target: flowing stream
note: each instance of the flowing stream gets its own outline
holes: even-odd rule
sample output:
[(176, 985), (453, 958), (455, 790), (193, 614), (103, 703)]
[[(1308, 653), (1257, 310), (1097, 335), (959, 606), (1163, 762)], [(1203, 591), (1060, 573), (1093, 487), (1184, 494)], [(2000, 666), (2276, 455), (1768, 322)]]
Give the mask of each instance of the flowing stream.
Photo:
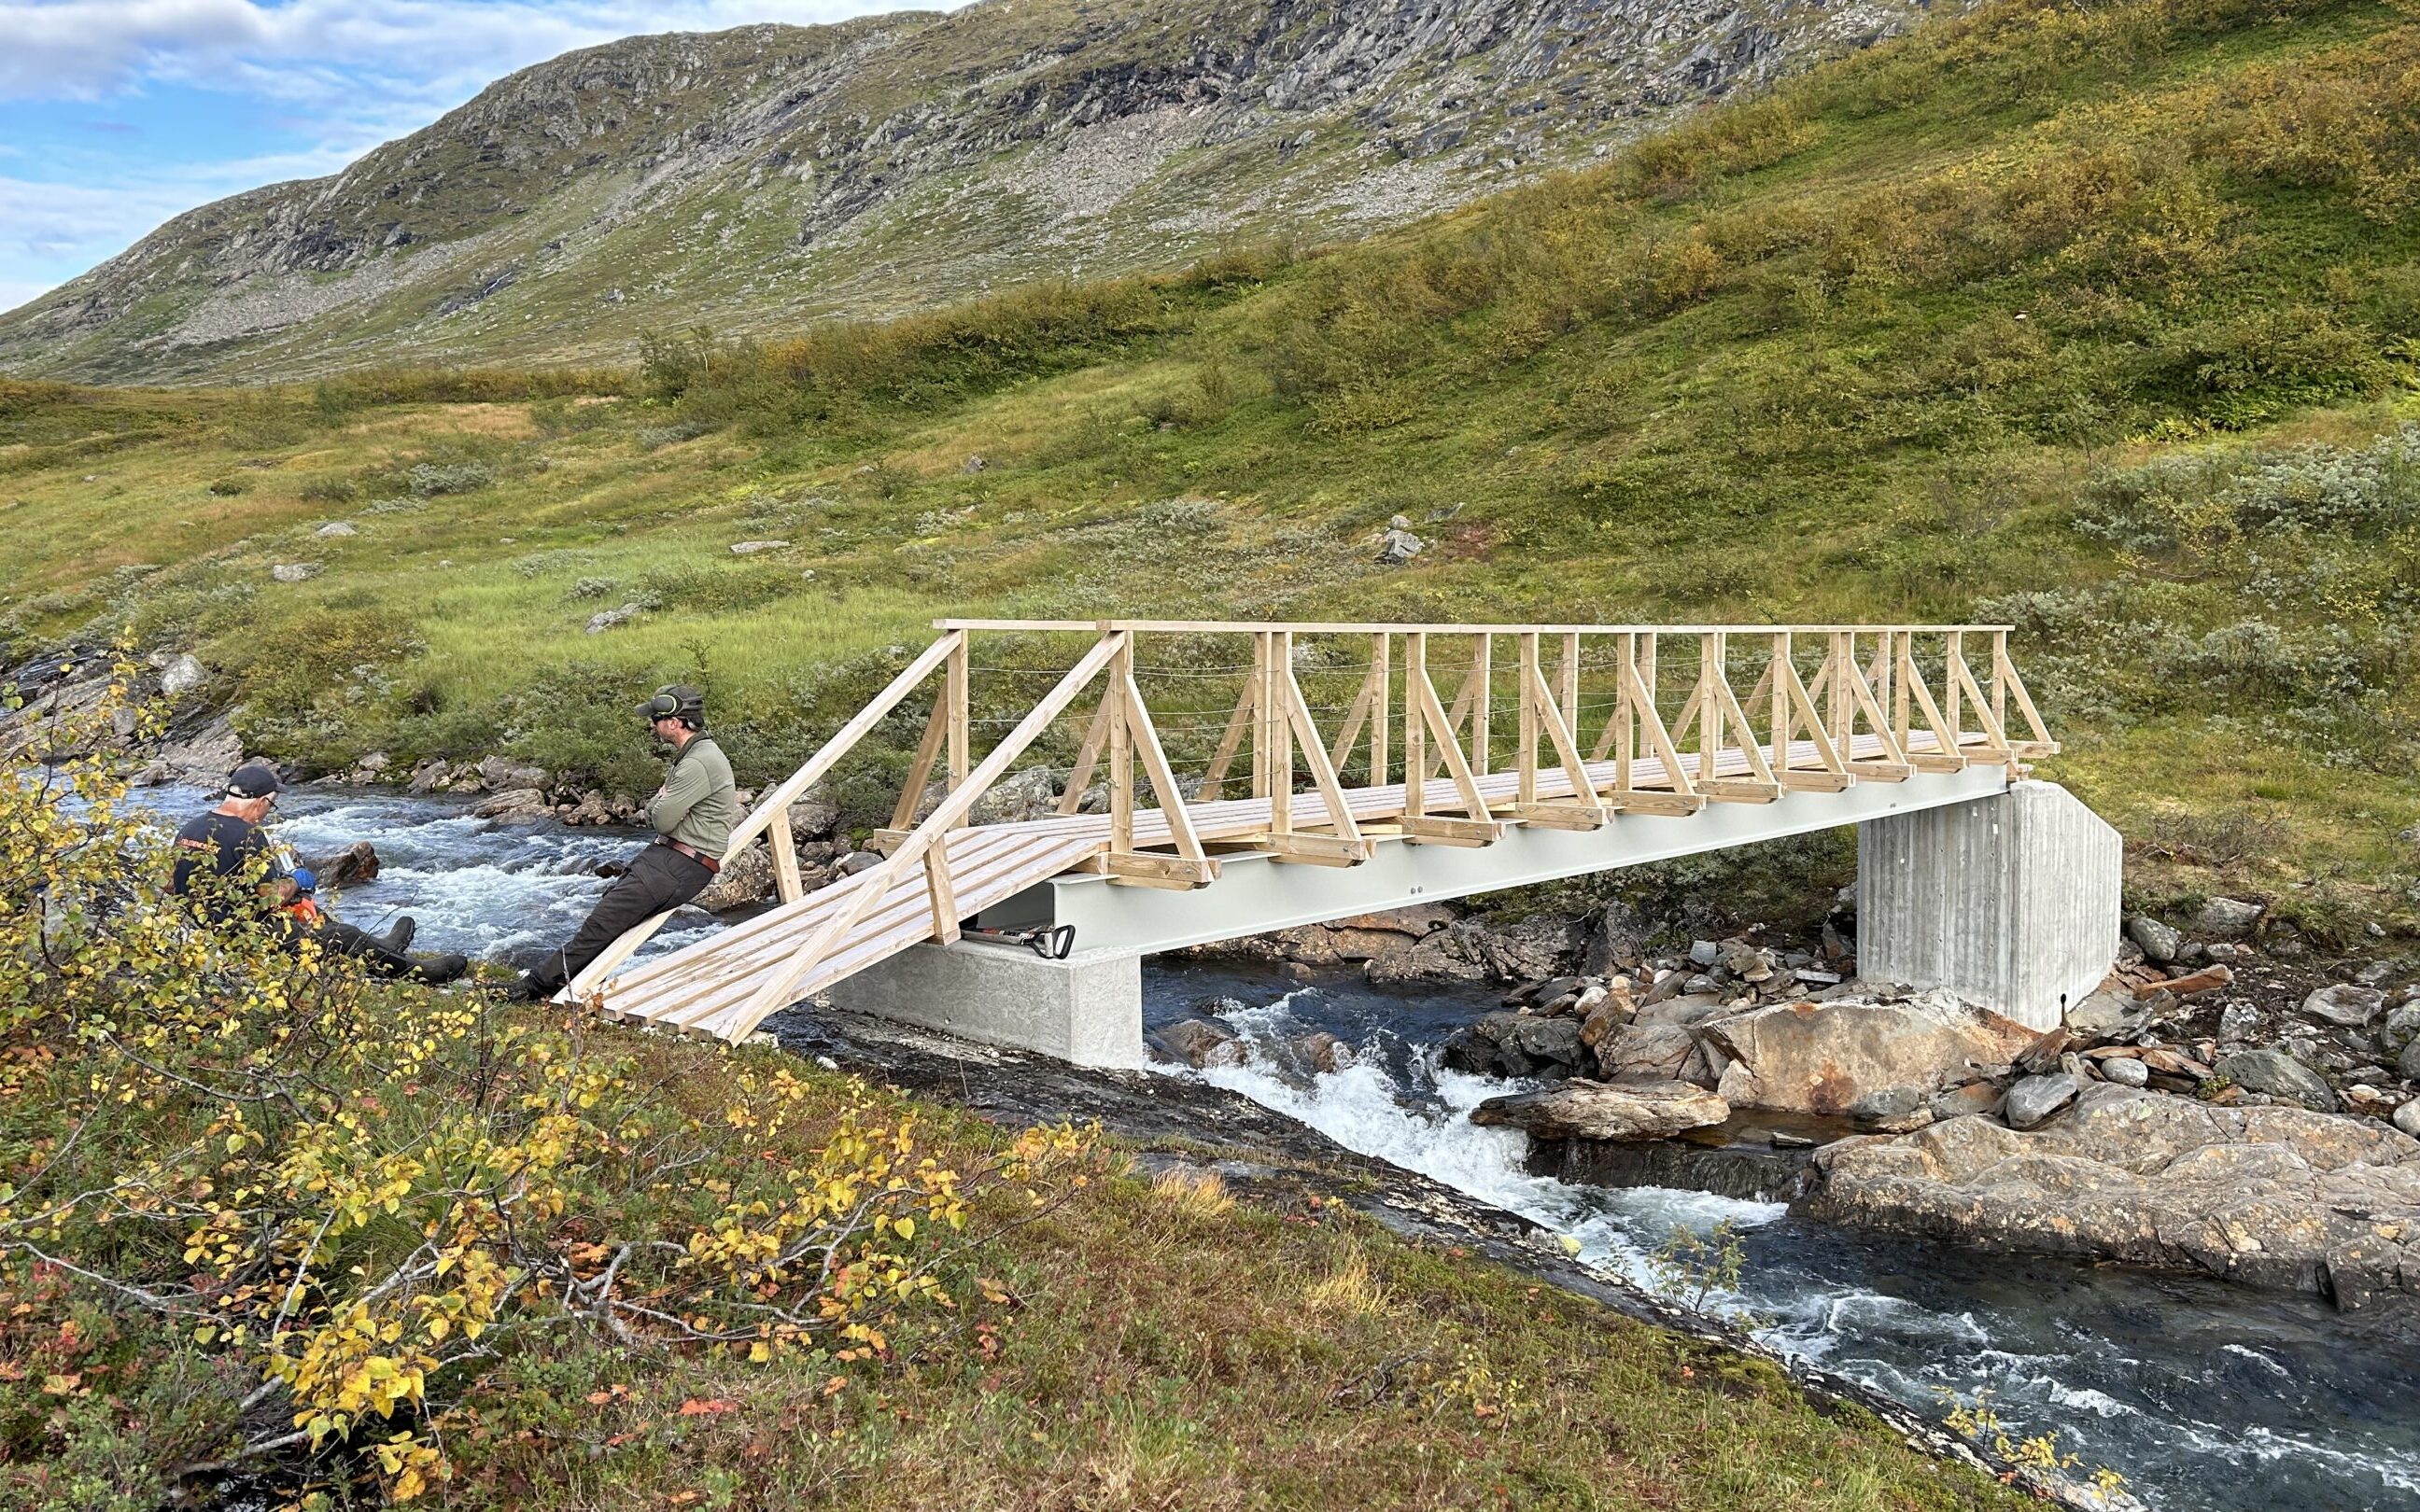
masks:
[[(1468, 993), (1383, 994), (1353, 979), (1302, 984), (1273, 973), (1187, 967), (1146, 969), (1146, 1023), (1216, 1012), (1243, 1034), (1255, 1052), (1244, 1066), (1192, 1072), (1299, 1121), (1349, 1149), (1413, 1170), (1571, 1236), (1587, 1261), (1652, 1285), (1648, 1257), (1681, 1226), (1702, 1232), (1727, 1217), (1743, 1234), (1745, 1259), (1740, 1289), (1713, 1304), (1761, 1329), (1768, 1340), (1937, 1415), (1984, 1394), (2014, 1437), (2055, 1429), (2061, 1448), (2126, 1474), (2131, 1491), (2164, 1512), (2214, 1508), (2311, 1512), (2420, 1505), (2420, 1323), (2399, 1307), (2344, 1315), (2315, 1300), (2246, 1291), (2206, 1280), (1997, 1256), (1859, 1235), (1793, 1218), (1784, 1209), (1681, 1190), (1590, 1188), (1528, 1173), (1525, 1134), (1471, 1126), (1467, 1111), (1506, 1085), (1439, 1069), (1435, 1046), (1494, 999)], [(396, 909), (417, 918), (419, 948), (498, 960), (565, 938), (606, 884), (594, 870), (634, 847), (628, 831), (491, 825), (451, 800), (307, 789), (287, 795), (270, 827), (277, 840), (308, 857), (368, 839), (386, 863), (381, 878), (333, 900), (340, 918), (375, 930)], [(1318, 1076), (1300, 1067), (1290, 1041), (1313, 1029), (1335, 1033), (1358, 1051), (1354, 1068)], [(211, 800), (189, 790), (158, 789), (143, 801), (168, 819), (196, 812)], [(658, 935), (650, 955), (717, 926), (692, 911)]]

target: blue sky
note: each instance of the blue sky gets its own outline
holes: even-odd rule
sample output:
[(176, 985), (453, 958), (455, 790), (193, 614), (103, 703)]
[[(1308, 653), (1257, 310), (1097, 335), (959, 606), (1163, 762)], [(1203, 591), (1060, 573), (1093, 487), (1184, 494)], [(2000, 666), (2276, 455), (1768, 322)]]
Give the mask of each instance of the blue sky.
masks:
[(172, 215), (251, 186), (331, 173), (375, 145), (424, 126), (502, 75), (563, 52), (638, 33), (716, 29), (768, 20), (807, 24), (884, 10), (954, 8), (938, 0), (0, 0), (0, 311), (14, 307), (117, 253)]

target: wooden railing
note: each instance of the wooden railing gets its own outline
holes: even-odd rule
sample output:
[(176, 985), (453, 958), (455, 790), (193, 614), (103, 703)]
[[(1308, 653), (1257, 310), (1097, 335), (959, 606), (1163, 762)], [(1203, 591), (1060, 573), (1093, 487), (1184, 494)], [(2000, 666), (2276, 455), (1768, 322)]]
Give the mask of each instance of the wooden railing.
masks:
[[(768, 974), (751, 1020), (785, 1003), (785, 995), (891, 887), (920, 872), (930, 903), (930, 939), (959, 934), (944, 839), (1078, 701), (1099, 684), (1056, 810), (1079, 813), (1097, 773), (1107, 788), (1105, 847), (1083, 866), (1128, 885), (1194, 887), (1216, 879), (1194, 809), (1221, 802), (1239, 763), (1266, 820), (1240, 838), (1223, 829), (1216, 849), (1258, 851), (1282, 861), (1349, 866), (1368, 857), (1376, 837), (1356, 816), (1351, 791), (1403, 787), (1387, 818), (1388, 837), (1419, 844), (1487, 845), (1511, 823), (1593, 829), (1619, 813), (1691, 814), (1710, 802), (1772, 802), (1789, 790), (1838, 791), (1981, 763), (2019, 767), (2056, 749), (2008, 652), (2009, 625), (1657, 625), (941, 620), (940, 636), (795, 773), (759, 800), (733, 835), (733, 854), (763, 835), (770, 845), (781, 908), (804, 895), (788, 810), (909, 697), (941, 674), (890, 825), (875, 838), (887, 855), (791, 963)], [(1089, 643), (978, 763), (972, 749), (975, 639), (1090, 636)], [(1238, 686), (1193, 776), (1180, 777), (1146, 696), (1137, 648), (1183, 645), (1184, 664), (1157, 674)], [(663, 915), (625, 935), (568, 989), (579, 997), (599, 986), (663, 921)], [(1307, 696), (1297, 661), (1308, 647), (1326, 651), (1317, 674), (1324, 686), (1358, 672), (1349, 703), (1318, 706)], [(1140, 773), (1161, 818), (1147, 847), (1136, 840)], [(1307, 824), (1296, 814), (1296, 793), (1317, 795)]]

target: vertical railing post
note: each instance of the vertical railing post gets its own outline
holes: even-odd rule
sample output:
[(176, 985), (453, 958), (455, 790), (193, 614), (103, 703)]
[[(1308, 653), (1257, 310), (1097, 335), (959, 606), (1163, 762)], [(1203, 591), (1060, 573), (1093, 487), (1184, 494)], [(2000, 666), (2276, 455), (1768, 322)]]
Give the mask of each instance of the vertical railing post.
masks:
[(1854, 708), (1850, 678), (1855, 674), (1854, 651), (1854, 632), (1835, 630), (1830, 637), (1826, 693), (1828, 701), (1829, 733), (1845, 758), (1853, 754), (1851, 748)]
[(1790, 738), (1792, 714), (1788, 694), (1788, 676), (1795, 671), (1791, 665), (1792, 654), (1792, 635), (1788, 629), (1780, 629), (1773, 637), (1773, 655), (1770, 738), (1771, 744), (1771, 764), (1776, 774), (1791, 769)]
[(971, 768), (970, 728), (970, 636), (961, 636), (946, 663), (944, 672), (947, 722), (947, 756), (949, 790), (954, 793), (962, 787)]
[(1633, 792), (1633, 764), (1637, 727), (1637, 715), (1631, 687), (1637, 675), (1637, 635), (1626, 632), (1618, 637), (1617, 700), (1614, 720), (1616, 772), (1614, 788), (1617, 793)]
[(1389, 767), (1389, 719), (1391, 671), (1389, 656), (1390, 637), (1381, 631), (1373, 636), (1372, 656), (1374, 695), (1371, 708), (1370, 764), (1368, 785), (1374, 787), (1386, 785)]
[(1428, 763), (1426, 720), (1419, 698), (1419, 689), (1427, 681), (1427, 636), (1414, 630), (1405, 635), (1404, 701), (1405, 706), (1404, 728), (1405, 789), (1404, 813), (1415, 820), (1425, 815), (1425, 770)]
[(1292, 833), (1292, 791), (1295, 765), (1293, 735), (1286, 701), (1287, 679), (1292, 670), (1292, 631), (1280, 629), (1267, 634), (1264, 670), (1262, 710), (1267, 734), (1266, 746), (1269, 755), (1271, 830), (1279, 836)]
[(1474, 776), (1482, 778), (1489, 773), (1492, 716), (1492, 635), (1482, 631), (1475, 636), (1472, 685), (1471, 727), (1468, 738), (1469, 763)]
[(1720, 631), (1708, 630), (1700, 633), (1700, 675), (1698, 714), (1700, 729), (1698, 779), (1701, 785), (1718, 776), (1722, 736), (1722, 704), (1715, 689), (1724, 677), (1724, 663), (1727, 654), (1727, 637)]
[(782, 903), (793, 903), (803, 895), (803, 884), (794, 834), (791, 828), (789, 805), (783, 803), (773, 811), (767, 828), (768, 841), (774, 865), (777, 895)]
[[(1134, 650), (1131, 633), (1121, 643), (1110, 661), (1109, 684), (1104, 695), (1109, 710), (1107, 736), (1108, 761), (1109, 769), (1112, 854), (1123, 855), (1133, 853), (1134, 777), (1131, 713), (1126, 704), (1127, 689), (1133, 686)], [(1182, 800), (1163, 797), (1163, 804)]]
[(1524, 632), (1518, 638), (1520, 696), (1517, 702), (1518, 770), (1516, 776), (1516, 801), (1524, 806), (1536, 803), (1539, 724), (1537, 711), (1528, 692), (1539, 676), (1540, 635), (1535, 632)]
[(1945, 640), (1945, 684), (1946, 702), (1944, 712), (1952, 751), (1962, 747), (1962, 686), (1955, 671), (1962, 659), (1962, 631), (1951, 630), (1947, 633)]
[(1268, 666), (1272, 635), (1265, 631), (1253, 633), (1253, 648), (1250, 749), (1252, 794), (1257, 799), (1270, 796), (1270, 756), (1268, 746), (1270, 717)]
[(2006, 671), (2009, 665), (2007, 647), (2008, 630), (1996, 628), (1992, 634), (1990, 695), (1994, 723), (2004, 732), (2008, 729)]
[(1579, 697), (1582, 639), (1578, 631), (1565, 633), (1559, 687), (1559, 700), (1566, 728), (1576, 733), (1581, 727)]

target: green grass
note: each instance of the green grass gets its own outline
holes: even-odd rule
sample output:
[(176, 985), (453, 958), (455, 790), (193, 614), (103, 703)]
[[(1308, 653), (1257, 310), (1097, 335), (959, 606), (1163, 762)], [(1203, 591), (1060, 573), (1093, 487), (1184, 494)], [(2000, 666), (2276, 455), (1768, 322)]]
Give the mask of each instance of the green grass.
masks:
[[(2147, 852), (2136, 879), (2152, 893), (2223, 885), (2279, 891), (2334, 877), (2363, 918), (2402, 915), (2419, 711), (2407, 664), (2414, 541), (2404, 495), (2358, 517), (2271, 505), (2145, 546), (2094, 533), (2162, 457), (2212, 457), (2211, 490), (2286, 466), (2319, 476), (2419, 414), (2420, 246), (2413, 30), (2397, 6), (2002, 3), (1830, 66), (1577, 173), (1346, 249), (1233, 253), (1178, 274), (1035, 288), (891, 324), (821, 327), (770, 345), (697, 336), (656, 343), (642, 372), (388, 375), (304, 392), (16, 391), (0, 399), (0, 500), (18, 570), (1, 608), (29, 639), (131, 623), (147, 642), (197, 647), (246, 694), (255, 741), (306, 764), (513, 748), (608, 781), (644, 779), (585, 712), (674, 676), (706, 676), (750, 779), (801, 757), (943, 612), (1591, 621), (2020, 619), (2019, 654), (2070, 751), (2048, 767), (2130, 827), (2270, 793), (2278, 841), (2216, 873)], [(418, 461), (487, 466), (492, 486), (365, 515)], [(1369, 561), (1377, 530), (1405, 513), (1433, 548), (1401, 570)], [(1039, 689), (1032, 676), (978, 677), (979, 717), (1006, 718)], [(649, 594), (662, 604), (627, 629), (583, 635), (590, 613)], [(1214, 699), (1169, 683), (1178, 724), (1215, 720)], [(270, 563), (322, 563), (308, 584), (270, 585)], [(741, 538), (789, 539), (786, 552), (731, 559)], [(323, 639), (327, 655), (283, 647), (264, 627)], [(325, 543), (308, 530), (342, 515), (363, 534)], [(2250, 669), (2229, 648), (2248, 635), (2276, 640)], [(1217, 732), (1171, 733), (1183, 767)]]

